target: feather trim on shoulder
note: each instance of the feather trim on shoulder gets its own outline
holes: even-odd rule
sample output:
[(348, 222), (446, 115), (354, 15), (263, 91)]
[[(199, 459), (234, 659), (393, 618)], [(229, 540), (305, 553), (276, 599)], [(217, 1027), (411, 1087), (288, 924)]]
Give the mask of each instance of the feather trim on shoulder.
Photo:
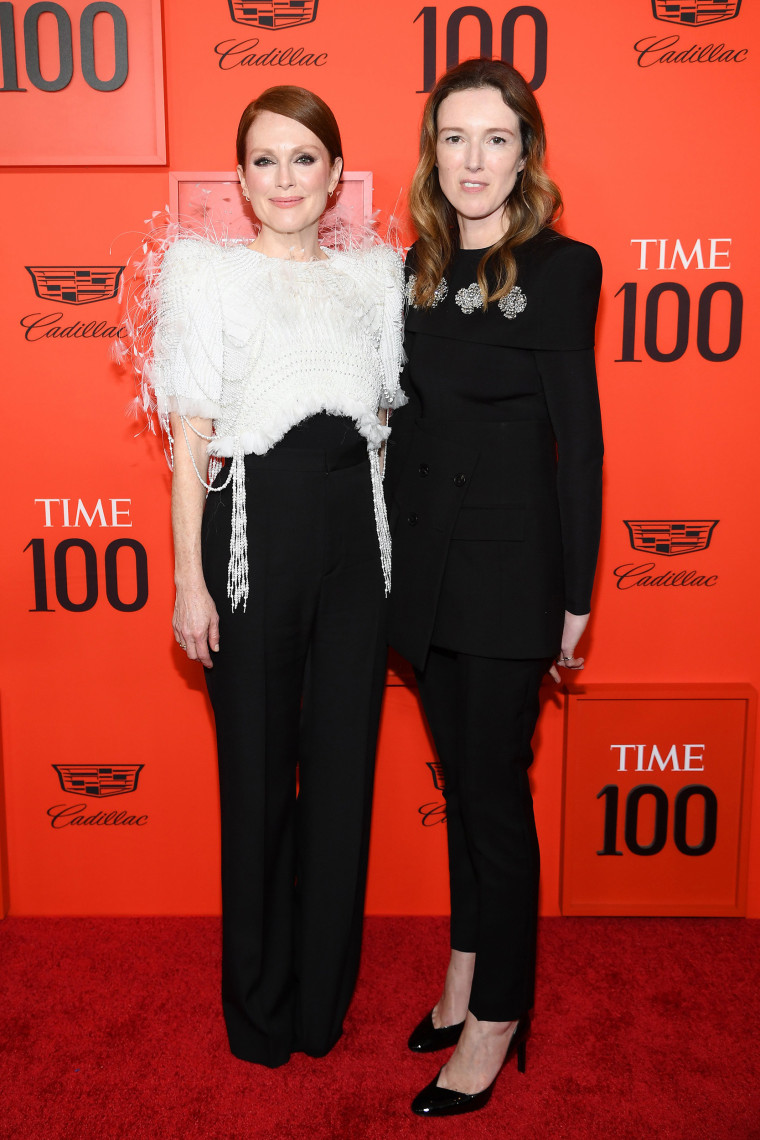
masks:
[[(173, 265), (179, 270), (197, 266), (203, 257), (213, 257), (214, 251), (229, 244), (226, 238), (217, 234), (206, 212), (202, 212), (202, 221), (192, 218), (186, 220), (173, 217), (167, 205), (164, 211), (155, 211), (145, 222), (147, 228), (139, 244), (127, 261), (127, 271), (122, 277), (118, 299), (123, 307), (123, 335), (112, 347), (112, 358), (133, 376), (136, 392), (127, 409), (129, 415), (143, 422), (142, 430), (146, 429), (155, 434), (160, 428), (165, 440), (164, 450), (171, 468), (173, 443), (169, 422), (170, 411), (178, 411), (185, 416), (213, 416), (213, 401), (201, 399), (196, 400), (168, 399), (162, 403), (157, 392), (156, 377), (156, 333), (159, 322), (162, 269)], [(163, 325), (166, 336), (179, 335), (183, 317), (178, 313), (173, 316), (163, 313)]]
[[(129, 259), (119, 298), (124, 308), (124, 336), (113, 345), (113, 357), (133, 375), (136, 392), (128, 410), (153, 433), (162, 432), (167, 460), (172, 466), (173, 443), (169, 419), (171, 413), (215, 419), (217, 389), (223, 362), (222, 338), (236, 337), (235, 304), (228, 301), (227, 321), (215, 321), (213, 279), (226, 251), (250, 243), (251, 237), (232, 239), (216, 232), (207, 210), (187, 219), (174, 219), (167, 211), (156, 211), (146, 222), (147, 229), (138, 248)], [(394, 408), (406, 401), (397, 384), (403, 362), (403, 313), (400, 299), (403, 291), (402, 246), (394, 217), (379, 236), (377, 214), (366, 223), (347, 217), (338, 205), (324, 214), (319, 227), (319, 245), (336, 255), (346, 254), (345, 268), (358, 279), (381, 281), (375, 325), (383, 376), (381, 407)], [(172, 372), (188, 374), (186, 386), (166, 381)], [(198, 286), (197, 314), (193, 309), (192, 282)], [(172, 305), (171, 292), (177, 292), (177, 303)], [(240, 330), (245, 333), (245, 313)], [(212, 330), (218, 328), (219, 344)]]

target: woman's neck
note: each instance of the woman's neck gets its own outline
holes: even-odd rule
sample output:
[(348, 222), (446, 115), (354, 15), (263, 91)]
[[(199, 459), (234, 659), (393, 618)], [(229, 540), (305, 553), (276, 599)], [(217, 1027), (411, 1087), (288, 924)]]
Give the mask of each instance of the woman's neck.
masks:
[(480, 219), (465, 218), (460, 215), (458, 220), (460, 239), (460, 249), (484, 249), (494, 245), (501, 240), (507, 230), (509, 222), (508, 217), (505, 212), (504, 215), (497, 218), (491, 217)]
[(280, 232), (263, 225), (258, 234), (248, 248), (269, 257), (299, 261), (324, 260), (325, 256), (319, 246), (317, 225), (311, 226), (304, 231)]

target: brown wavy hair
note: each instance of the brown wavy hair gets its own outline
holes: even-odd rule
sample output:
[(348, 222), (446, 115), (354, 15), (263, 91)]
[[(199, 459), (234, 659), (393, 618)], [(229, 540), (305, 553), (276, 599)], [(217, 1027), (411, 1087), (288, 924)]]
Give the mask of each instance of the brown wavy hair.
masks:
[(292, 85), (279, 85), (267, 89), (246, 107), (241, 116), (238, 127), (236, 141), (236, 152), (238, 164), (245, 170), (248, 131), (258, 115), (267, 111), (295, 120), (315, 134), (325, 147), (333, 164), (337, 158), (344, 159), (339, 127), (332, 110), (319, 96), (304, 88)]
[(465, 61), (446, 72), (438, 81), (427, 99), (423, 113), (420, 143), (420, 156), (410, 189), (410, 211), (417, 232), (415, 302), (419, 307), (431, 307), (436, 290), (460, 242), (456, 211), (441, 191), (436, 162), (438, 110), (444, 99), (454, 92), (490, 87), (497, 89), (519, 120), (524, 167), (505, 206), (508, 222), (506, 233), (485, 253), (478, 266), (477, 279), (485, 306), (507, 295), (515, 284), (517, 269), (513, 250), (553, 222), (562, 212), (561, 192), (543, 168), (546, 145), (544, 124), (535, 96), (521, 74), (510, 65), (497, 60), (478, 58)]

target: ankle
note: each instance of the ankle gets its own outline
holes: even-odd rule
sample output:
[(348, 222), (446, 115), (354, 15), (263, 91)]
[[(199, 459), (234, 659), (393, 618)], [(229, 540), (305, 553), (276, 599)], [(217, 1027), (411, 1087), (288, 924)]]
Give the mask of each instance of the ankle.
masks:
[(444, 992), (433, 1010), (433, 1020), (436, 1028), (460, 1024), (464, 1021), (467, 1013), (466, 998), (450, 995)]
[(517, 1020), (501, 1022), (484, 1020), (479, 1019), (468, 1010), (466, 1024), (468, 1037), (477, 1037), (481, 1039), (508, 1040), (512, 1037), (519, 1023)]

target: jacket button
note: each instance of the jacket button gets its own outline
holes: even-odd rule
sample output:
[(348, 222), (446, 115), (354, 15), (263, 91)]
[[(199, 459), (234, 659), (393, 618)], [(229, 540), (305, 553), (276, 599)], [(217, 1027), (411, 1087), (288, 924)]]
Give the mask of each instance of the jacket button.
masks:
[(466, 485), (467, 479), (466, 475), (463, 473), (457, 473), (453, 478), (454, 485), (458, 487), (462, 487)]
[(420, 477), (428, 477), (430, 469), (428, 464), (424, 462), (419, 464), (418, 472)]
[(414, 513), (410, 513), (407, 517), (407, 521), (408, 525), (413, 526), (417, 524), (418, 520), (418, 516)]

